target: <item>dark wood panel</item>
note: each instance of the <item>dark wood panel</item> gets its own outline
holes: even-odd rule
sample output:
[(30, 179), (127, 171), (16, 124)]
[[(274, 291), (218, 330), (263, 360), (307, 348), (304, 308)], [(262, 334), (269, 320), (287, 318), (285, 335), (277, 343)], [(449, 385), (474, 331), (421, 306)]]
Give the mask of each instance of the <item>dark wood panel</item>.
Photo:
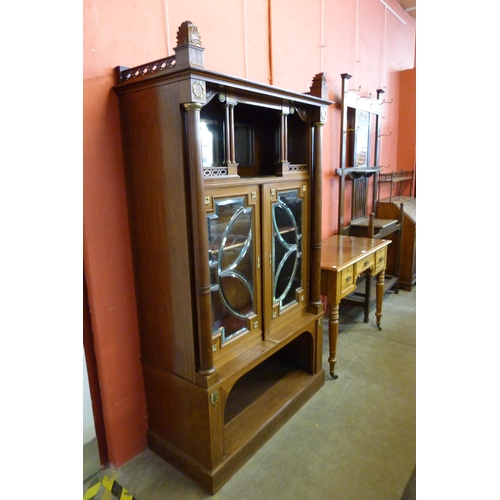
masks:
[[(392, 197), (392, 203), (389, 199), (379, 200), (377, 207), (377, 216), (382, 217), (391, 217), (398, 214), (400, 202), (404, 204), (403, 231), (403, 237), (401, 245), (401, 259), (399, 283), (399, 287), (410, 291), (416, 283), (416, 198), (412, 197)], [(388, 262), (387, 273), (393, 272), (395, 259), (395, 249), (395, 245), (390, 245), (388, 253)]]
[(193, 333), (191, 274), (192, 266), (190, 232), (187, 222), (188, 211), (182, 207), (186, 207), (185, 183), (182, 149), (178, 145), (183, 143), (183, 125), (178, 103), (177, 86), (172, 87), (155, 87), (140, 93), (125, 94), (120, 101), (121, 107), (124, 151), (137, 304), (143, 357), (187, 379), (194, 380), (195, 357)]
[(222, 405), (215, 406), (210, 403), (207, 391), (195, 385), (160, 368), (145, 362), (143, 366), (145, 381), (148, 412), (149, 429), (153, 431), (186, 455), (191, 457), (207, 468), (212, 468), (222, 461)]

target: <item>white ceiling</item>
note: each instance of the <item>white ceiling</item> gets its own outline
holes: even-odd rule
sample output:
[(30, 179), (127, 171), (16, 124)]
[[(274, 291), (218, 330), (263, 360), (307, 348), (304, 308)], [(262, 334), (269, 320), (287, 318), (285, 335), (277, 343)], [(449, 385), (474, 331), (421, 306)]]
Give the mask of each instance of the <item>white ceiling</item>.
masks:
[(416, 20), (416, 0), (397, 0), (398, 2), (408, 14)]

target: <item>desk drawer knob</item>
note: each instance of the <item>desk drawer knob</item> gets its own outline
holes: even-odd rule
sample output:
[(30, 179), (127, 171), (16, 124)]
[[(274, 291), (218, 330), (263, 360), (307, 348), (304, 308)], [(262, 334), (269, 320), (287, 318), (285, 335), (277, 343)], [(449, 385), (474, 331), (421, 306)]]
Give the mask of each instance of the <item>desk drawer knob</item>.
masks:
[(352, 277), (351, 276), (347, 276), (349, 277), (346, 277), (345, 281), (347, 284), (350, 280), (351, 282)]
[(380, 257), (378, 261), (379, 263), (382, 262), (383, 262), (384, 258), (382, 257)]
[(363, 265), (364, 266), (365, 266), (369, 265), (369, 261), (368, 260), (364, 262)]

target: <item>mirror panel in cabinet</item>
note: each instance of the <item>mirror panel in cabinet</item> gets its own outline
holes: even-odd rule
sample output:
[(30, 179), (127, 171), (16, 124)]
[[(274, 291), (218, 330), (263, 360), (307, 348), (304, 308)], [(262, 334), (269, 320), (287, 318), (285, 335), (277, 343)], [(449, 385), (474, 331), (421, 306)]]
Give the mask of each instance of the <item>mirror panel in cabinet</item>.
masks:
[(244, 103), (239, 103), (234, 109), (235, 127), (240, 139), (235, 142), (235, 154), (238, 165), (238, 174), (242, 177), (256, 177), (276, 174), (276, 170), (279, 158), (280, 110)]
[(310, 154), (309, 149), (309, 143), (308, 139), (310, 135), (308, 125), (300, 116), (299, 111), (294, 111), (292, 107), (290, 113), (287, 117), (287, 134), (288, 138), (287, 145), (287, 160), (293, 165), (298, 165), (303, 166), (302, 170), (307, 170), (308, 168)]
[[(279, 109), (245, 103), (227, 102), (215, 97), (202, 108), (200, 116), (200, 133), (202, 144), (203, 167), (206, 171), (206, 175), (214, 175), (209, 170), (228, 165), (237, 165), (237, 172), (239, 176), (248, 178), (269, 175), (275, 175), (279, 161), (281, 113)], [(302, 141), (294, 140), (295, 150), (300, 149), (300, 154), (293, 154), (302, 158), (306, 155), (303, 151)], [(292, 128), (292, 135), (299, 137), (302, 130), (294, 134)]]

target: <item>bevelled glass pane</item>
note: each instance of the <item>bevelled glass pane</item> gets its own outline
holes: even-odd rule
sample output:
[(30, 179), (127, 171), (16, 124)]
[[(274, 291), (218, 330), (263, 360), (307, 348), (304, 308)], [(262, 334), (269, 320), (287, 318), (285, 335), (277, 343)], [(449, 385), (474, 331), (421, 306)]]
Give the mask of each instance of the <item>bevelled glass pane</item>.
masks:
[(273, 203), (273, 300), (279, 302), (281, 309), (295, 302), (296, 290), (302, 286), (302, 250), (301, 246), (302, 236), (302, 200), (297, 189), (279, 193), (277, 202)]
[(211, 282), (212, 312), (214, 324), (213, 329), (214, 334), (221, 332), (222, 342), (236, 334), (241, 333), (247, 328), (248, 316), (255, 314), (254, 279), (253, 254), (254, 250), (252, 229), (253, 223), (253, 208), (246, 206), (246, 197), (236, 197), (231, 199), (215, 200), (215, 213), (207, 216), (209, 240), (209, 259)]

